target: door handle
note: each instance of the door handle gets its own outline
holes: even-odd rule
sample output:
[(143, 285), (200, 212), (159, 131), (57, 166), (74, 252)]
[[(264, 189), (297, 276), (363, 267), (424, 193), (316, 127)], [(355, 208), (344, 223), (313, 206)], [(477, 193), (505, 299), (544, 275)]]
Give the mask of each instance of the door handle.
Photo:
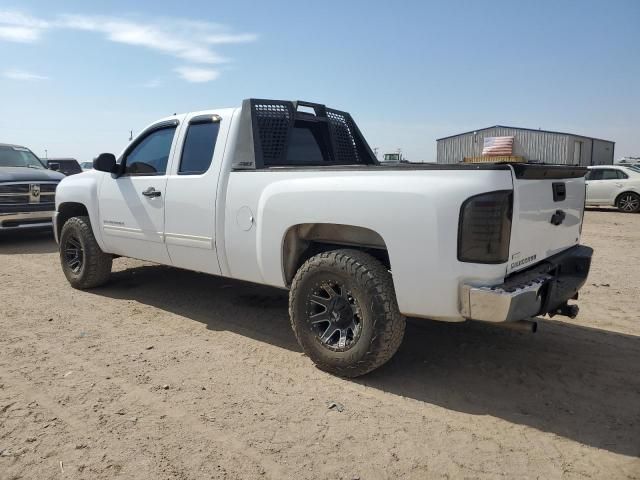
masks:
[(160, 197), (161, 196), (161, 192), (154, 189), (156, 188), (153, 187), (149, 187), (141, 193), (143, 194), (143, 195), (150, 198)]

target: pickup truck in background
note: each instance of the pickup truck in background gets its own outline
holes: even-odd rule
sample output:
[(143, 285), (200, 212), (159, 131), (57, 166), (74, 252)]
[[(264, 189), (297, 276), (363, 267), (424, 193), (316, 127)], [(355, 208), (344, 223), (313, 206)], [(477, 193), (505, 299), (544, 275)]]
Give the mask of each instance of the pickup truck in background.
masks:
[(380, 165), (350, 114), (313, 103), (249, 99), (239, 108), (212, 110), (170, 116), (148, 126), (118, 157), (103, 153), (94, 160), (94, 170), (63, 179), (58, 189), (54, 221), (62, 269), (73, 288), (96, 288), (108, 281), (114, 256), (124, 256), (289, 289), (289, 318), (302, 349), (320, 368), (339, 375), (353, 377), (369, 372), (389, 360), (401, 345), (407, 316), (454, 322), (470, 320), (510, 324), (542, 314), (575, 316), (578, 308), (567, 301), (575, 299), (589, 272), (592, 250), (579, 244), (585, 199), (585, 167), (524, 164)]
[(53, 213), (55, 209), (55, 192), (58, 184), (64, 175), (46, 168), (39, 158), (29, 149), (23, 146), (10, 144), (0, 144), (0, 231), (19, 230), (35, 228), (51, 227)]
[(47, 158), (42, 161), (47, 165), (48, 168), (53, 170), (58, 171), (66, 176), (77, 174), (82, 172), (83, 170), (77, 160), (73, 158)]

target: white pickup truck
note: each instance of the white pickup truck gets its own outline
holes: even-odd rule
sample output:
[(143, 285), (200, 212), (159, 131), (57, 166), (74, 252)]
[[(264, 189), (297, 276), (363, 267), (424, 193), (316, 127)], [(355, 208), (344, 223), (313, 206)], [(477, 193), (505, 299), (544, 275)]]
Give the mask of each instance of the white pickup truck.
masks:
[(124, 256), (289, 289), (289, 317), (300, 346), (319, 368), (344, 376), (359, 376), (389, 361), (401, 344), (407, 316), (454, 322), (470, 320), (513, 323), (539, 315), (577, 315), (577, 306), (568, 304), (586, 280), (593, 250), (579, 244), (585, 198), (584, 167), (518, 164), (438, 165), (380, 165), (350, 115), (321, 105), (302, 102), (248, 99), (238, 108), (212, 110), (172, 116), (151, 124), (118, 157), (102, 153), (94, 162), (94, 170), (63, 179), (58, 188), (54, 221), (62, 268), (73, 288), (100, 287), (109, 280), (113, 256)]

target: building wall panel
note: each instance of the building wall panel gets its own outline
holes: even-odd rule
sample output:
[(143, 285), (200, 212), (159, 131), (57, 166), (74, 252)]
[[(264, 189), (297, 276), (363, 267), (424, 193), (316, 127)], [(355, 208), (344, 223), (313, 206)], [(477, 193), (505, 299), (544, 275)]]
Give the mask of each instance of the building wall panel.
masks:
[(484, 138), (495, 136), (514, 136), (514, 156), (522, 156), (528, 161), (532, 161), (556, 164), (574, 164), (575, 159), (576, 141), (580, 144), (579, 164), (585, 166), (592, 165), (612, 164), (614, 160), (614, 142), (569, 134), (505, 127), (492, 127), (485, 129), (446, 138), (437, 141), (437, 163), (461, 163), (465, 157), (472, 157), (481, 156), (484, 142)]
[(594, 151), (593, 156), (593, 165), (610, 165), (614, 163), (614, 150), (615, 144), (612, 142), (602, 140), (594, 139), (593, 142), (593, 147)]

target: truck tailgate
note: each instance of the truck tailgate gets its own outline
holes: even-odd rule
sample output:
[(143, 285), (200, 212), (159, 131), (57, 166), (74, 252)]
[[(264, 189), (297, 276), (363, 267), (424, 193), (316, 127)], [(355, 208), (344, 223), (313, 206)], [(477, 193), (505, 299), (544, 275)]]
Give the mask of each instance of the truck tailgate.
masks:
[(585, 198), (585, 168), (569, 166), (513, 165), (514, 198), (510, 247), (507, 274), (521, 270), (579, 243)]

